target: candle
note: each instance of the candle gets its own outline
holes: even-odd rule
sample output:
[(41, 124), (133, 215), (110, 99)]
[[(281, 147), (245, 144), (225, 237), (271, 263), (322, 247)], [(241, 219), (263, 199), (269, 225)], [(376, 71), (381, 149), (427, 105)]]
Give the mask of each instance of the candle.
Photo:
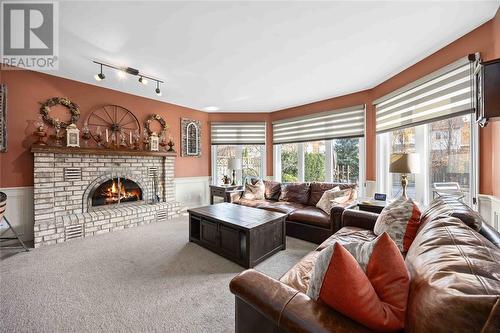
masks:
[(130, 130), (129, 135), (129, 143), (132, 144), (132, 133)]
[(105, 132), (106, 138), (106, 142), (108, 142), (108, 129), (106, 129)]

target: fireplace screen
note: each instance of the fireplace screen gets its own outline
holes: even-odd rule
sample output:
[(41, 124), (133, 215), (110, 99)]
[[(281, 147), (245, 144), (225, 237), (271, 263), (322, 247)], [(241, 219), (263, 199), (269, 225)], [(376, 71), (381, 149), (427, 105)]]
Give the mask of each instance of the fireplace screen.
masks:
[(97, 206), (117, 204), (122, 203), (139, 201), (143, 200), (143, 194), (139, 185), (135, 182), (126, 178), (120, 177), (111, 179), (101, 184), (94, 192), (91, 199), (92, 203), (92, 206)]

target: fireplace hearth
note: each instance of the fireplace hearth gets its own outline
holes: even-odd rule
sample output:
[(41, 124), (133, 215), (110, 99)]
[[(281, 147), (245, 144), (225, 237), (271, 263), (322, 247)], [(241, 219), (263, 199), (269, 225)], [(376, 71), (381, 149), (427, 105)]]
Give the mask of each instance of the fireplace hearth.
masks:
[(123, 203), (139, 202), (143, 200), (143, 194), (142, 190), (138, 184), (132, 180), (122, 177), (118, 177), (116, 178), (110, 179), (104, 182), (96, 188), (91, 197), (91, 206), (93, 207), (111, 205), (116, 205)]
[[(34, 156), (34, 247), (56, 244), (80, 238), (84, 238), (125, 229), (155, 222), (161, 222), (179, 216), (180, 204), (175, 201), (175, 185), (174, 181), (175, 153), (87, 148), (36, 146), (31, 148)], [(149, 200), (155, 196), (156, 200)]]

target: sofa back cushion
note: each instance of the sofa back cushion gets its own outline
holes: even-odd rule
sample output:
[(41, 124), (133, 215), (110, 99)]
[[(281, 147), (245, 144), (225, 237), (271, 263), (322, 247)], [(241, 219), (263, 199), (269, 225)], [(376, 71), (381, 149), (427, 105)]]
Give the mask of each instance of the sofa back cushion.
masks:
[[(281, 191), (281, 183), (276, 181), (268, 180), (262, 180), (264, 183), (265, 190), (264, 191), (264, 196), (266, 200), (272, 200), (276, 201), (279, 200), (280, 195)], [(252, 184), (256, 184), (260, 179), (256, 178), (251, 178), (251, 182)]]
[(483, 222), (482, 217), (463, 202), (454, 197), (441, 196), (434, 199), (422, 214), (421, 219), (422, 225), (439, 216), (450, 216), (458, 218), (467, 225), (477, 231), (481, 230)]
[(410, 248), (405, 260), (411, 276), (410, 290), (405, 332), (493, 332), (500, 314), (498, 306), (500, 286), (500, 250), (485, 238), (458, 219), (453, 217), (439, 217), (426, 222), (421, 228)]
[(307, 205), (309, 201), (310, 187), (310, 183), (289, 183), (287, 184), (282, 184), (281, 189), (281, 193), (279, 199), (280, 201), (284, 201), (298, 203), (302, 204)]
[(310, 183), (310, 193), (308, 205), (312, 206), (316, 206), (316, 205), (321, 198), (324, 192), (328, 190), (330, 190), (338, 186), (340, 190), (345, 190), (343, 189), (351, 188), (355, 189), (357, 186), (356, 184), (344, 183), (332, 183), (316, 182), (312, 182), (314, 183)]

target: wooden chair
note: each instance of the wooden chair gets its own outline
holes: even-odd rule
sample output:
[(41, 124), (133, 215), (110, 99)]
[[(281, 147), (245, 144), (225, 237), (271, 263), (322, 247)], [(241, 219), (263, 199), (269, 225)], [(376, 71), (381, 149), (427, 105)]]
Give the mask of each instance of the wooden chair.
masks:
[(1, 223), (2, 219), (6, 222), (10, 230), (14, 233), (15, 237), (0, 237), (0, 241), (7, 240), (12, 240), (17, 239), (20, 243), (26, 252), (29, 252), (29, 250), (25, 245), (19, 236), (6, 217), (5, 214), (7, 202), (7, 196), (4, 192), (0, 192), (0, 221)]

